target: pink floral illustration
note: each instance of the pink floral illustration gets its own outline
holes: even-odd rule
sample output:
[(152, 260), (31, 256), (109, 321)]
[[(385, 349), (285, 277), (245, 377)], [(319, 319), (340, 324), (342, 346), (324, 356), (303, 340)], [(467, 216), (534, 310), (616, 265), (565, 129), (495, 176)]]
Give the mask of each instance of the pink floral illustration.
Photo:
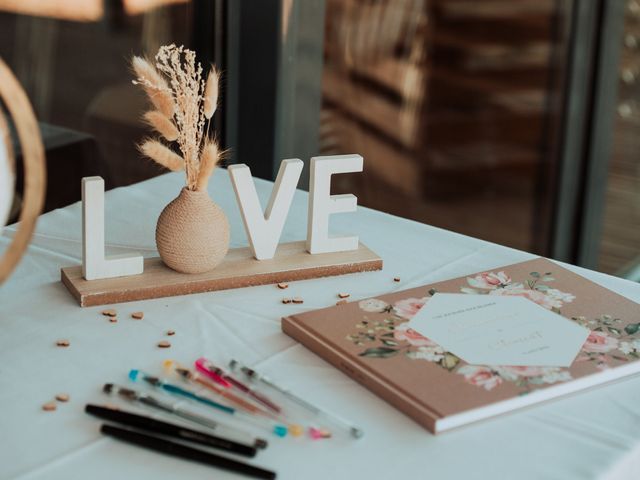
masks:
[(428, 338), (422, 335), (409, 327), (408, 323), (399, 325), (395, 328), (394, 333), (394, 339), (398, 341), (406, 341), (410, 344), (414, 346), (418, 346), (433, 347), (438, 345)]
[[(347, 340), (365, 348), (357, 355), (370, 359), (384, 359), (402, 355), (414, 361), (424, 361), (463, 376), (465, 382), (489, 390), (508, 382), (521, 389), (520, 393), (524, 394), (544, 384), (551, 384), (572, 380), (571, 372), (568, 368), (529, 366), (499, 366), (467, 365), (453, 353), (446, 351), (435, 342), (411, 328), (409, 322), (438, 290), (430, 289), (429, 296), (422, 298), (408, 298), (389, 304), (379, 299), (369, 299), (358, 302), (362, 312), (376, 314), (373, 318), (366, 316), (356, 325), (357, 331), (346, 336)], [(616, 363), (640, 359), (640, 322), (627, 322), (608, 314), (602, 314), (596, 317), (575, 316), (570, 319), (591, 331), (577, 358), (576, 362), (592, 362), (593, 367), (600, 370), (614, 367)], [(459, 287), (462, 293), (481, 295), (520, 296), (559, 314), (563, 305), (575, 301), (576, 295), (550, 287), (549, 283), (556, 281), (551, 273), (530, 272), (528, 277), (515, 281), (504, 271), (483, 273), (467, 279), (467, 285)]]
[(387, 309), (389, 305), (385, 302), (381, 300), (374, 298), (369, 298), (371, 299), (366, 299), (359, 302), (359, 306), (363, 311), (371, 313), (379, 313), (383, 312)]
[(422, 298), (410, 298), (404, 299), (394, 303), (393, 308), (395, 314), (405, 319), (410, 320), (422, 307), (428, 300), (427, 296)]
[(499, 288), (489, 292), (489, 295), (508, 296), (517, 296), (526, 298), (543, 307), (550, 310), (554, 308), (558, 309), (562, 307), (562, 301), (551, 297), (537, 290), (521, 288)]
[(499, 287), (504, 287), (510, 284), (512, 280), (503, 270), (497, 273), (491, 272), (486, 272), (479, 274), (472, 278), (467, 279), (470, 286), (482, 289), (495, 289)]
[(482, 366), (466, 365), (460, 368), (457, 373), (462, 374), (467, 382), (473, 385), (485, 388), (485, 390), (490, 390), (501, 384), (502, 384), (502, 378), (490, 368)]
[(583, 351), (594, 353), (605, 353), (618, 348), (619, 342), (617, 339), (610, 336), (604, 332), (596, 331), (592, 331), (586, 341), (582, 348)]

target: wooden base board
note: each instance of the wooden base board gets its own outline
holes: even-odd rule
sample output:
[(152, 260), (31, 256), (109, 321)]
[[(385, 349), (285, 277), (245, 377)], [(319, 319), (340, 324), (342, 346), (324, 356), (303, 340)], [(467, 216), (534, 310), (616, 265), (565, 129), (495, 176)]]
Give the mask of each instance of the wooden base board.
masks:
[(274, 258), (269, 260), (258, 261), (253, 257), (249, 248), (239, 248), (230, 250), (221, 264), (210, 272), (199, 274), (183, 274), (167, 268), (159, 257), (144, 259), (144, 273), (131, 276), (87, 281), (83, 278), (81, 266), (61, 268), (61, 280), (82, 307), (125, 302), (269, 284), (382, 269), (382, 259), (364, 245), (360, 243), (358, 250), (313, 255), (308, 253), (304, 241), (280, 244)]

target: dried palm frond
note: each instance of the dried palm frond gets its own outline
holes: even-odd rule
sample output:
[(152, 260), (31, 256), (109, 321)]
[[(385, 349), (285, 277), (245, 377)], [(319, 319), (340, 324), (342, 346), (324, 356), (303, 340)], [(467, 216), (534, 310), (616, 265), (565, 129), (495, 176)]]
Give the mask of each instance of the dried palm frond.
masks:
[(167, 168), (172, 171), (177, 171), (181, 170), (185, 167), (185, 163), (182, 157), (174, 152), (169, 148), (157, 140), (147, 139), (139, 146), (139, 150), (146, 156), (153, 160), (157, 163)]
[(144, 118), (149, 125), (151, 126), (167, 140), (171, 142), (177, 140), (179, 133), (174, 123), (161, 112), (156, 110), (157, 111), (149, 111), (144, 114)]

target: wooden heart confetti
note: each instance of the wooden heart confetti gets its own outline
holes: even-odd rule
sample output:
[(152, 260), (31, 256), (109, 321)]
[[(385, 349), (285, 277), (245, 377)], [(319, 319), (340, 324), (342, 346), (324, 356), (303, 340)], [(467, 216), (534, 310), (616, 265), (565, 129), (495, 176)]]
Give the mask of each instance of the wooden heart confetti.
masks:
[(351, 295), (348, 293), (338, 293), (338, 297), (342, 299), (347, 298)]
[(68, 394), (64, 393), (60, 393), (55, 396), (55, 398), (60, 402), (68, 402), (70, 398)]
[(42, 409), (45, 411), (55, 411), (57, 408), (57, 406), (55, 402), (48, 402), (42, 405)]
[(111, 317), (115, 317), (117, 314), (116, 310), (112, 309), (106, 309), (108, 310), (103, 310), (101, 313), (102, 315)]
[(284, 289), (288, 288), (289, 285), (287, 283), (283, 282), (279, 283), (278, 282), (277, 287), (280, 289)]
[(294, 297), (292, 300), (293, 303), (296, 304), (302, 304), (304, 302), (302, 298), (298, 297)]
[(70, 346), (70, 341), (66, 339), (61, 339), (56, 341), (56, 345), (60, 347), (66, 347)]
[(140, 320), (144, 318), (144, 312), (140, 311), (139, 312), (135, 312), (131, 314), (131, 317), (134, 319)]
[(283, 304), (288, 304), (292, 302), (293, 301), (289, 298), (283, 298), (282, 301)]
[(171, 336), (175, 335), (175, 331), (173, 330), (168, 330), (166, 333), (166, 335)]
[(117, 321), (118, 321), (116, 317), (110, 317), (109, 320), (111, 323), (117, 323)]
[(170, 342), (166, 340), (161, 340), (163, 341), (158, 342), (157, 346), (160, 348), (167, 348), (171, 347), (171, 343)]
[(393, 280), (395, 282), (400, 282), (400, 277), (394, 277)]

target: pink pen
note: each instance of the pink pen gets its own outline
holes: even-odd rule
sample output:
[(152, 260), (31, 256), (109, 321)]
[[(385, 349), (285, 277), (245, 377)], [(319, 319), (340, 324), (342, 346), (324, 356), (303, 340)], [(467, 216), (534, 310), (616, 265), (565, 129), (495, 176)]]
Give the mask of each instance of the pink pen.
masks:
[(195, 366), (198, 371), (215, 382), (227, 388), (232, 388), (232, 383), (223, 378), (224, 372), (215, 366), (205, 358), (201, 357), (195, 361)]
[(277, 413), (281, 413), (281, 408), (273, 402), (267, 398), (241, 382), (229, 375), (222, 369), (214, 365), (208, 360), (204, 358), (199, 358), (195, 363), (197, 369), (212, 378), (210, 375), (214, 375), (218, 377), (222, 380), (250, 396), (257, 401), (271, 410)]

